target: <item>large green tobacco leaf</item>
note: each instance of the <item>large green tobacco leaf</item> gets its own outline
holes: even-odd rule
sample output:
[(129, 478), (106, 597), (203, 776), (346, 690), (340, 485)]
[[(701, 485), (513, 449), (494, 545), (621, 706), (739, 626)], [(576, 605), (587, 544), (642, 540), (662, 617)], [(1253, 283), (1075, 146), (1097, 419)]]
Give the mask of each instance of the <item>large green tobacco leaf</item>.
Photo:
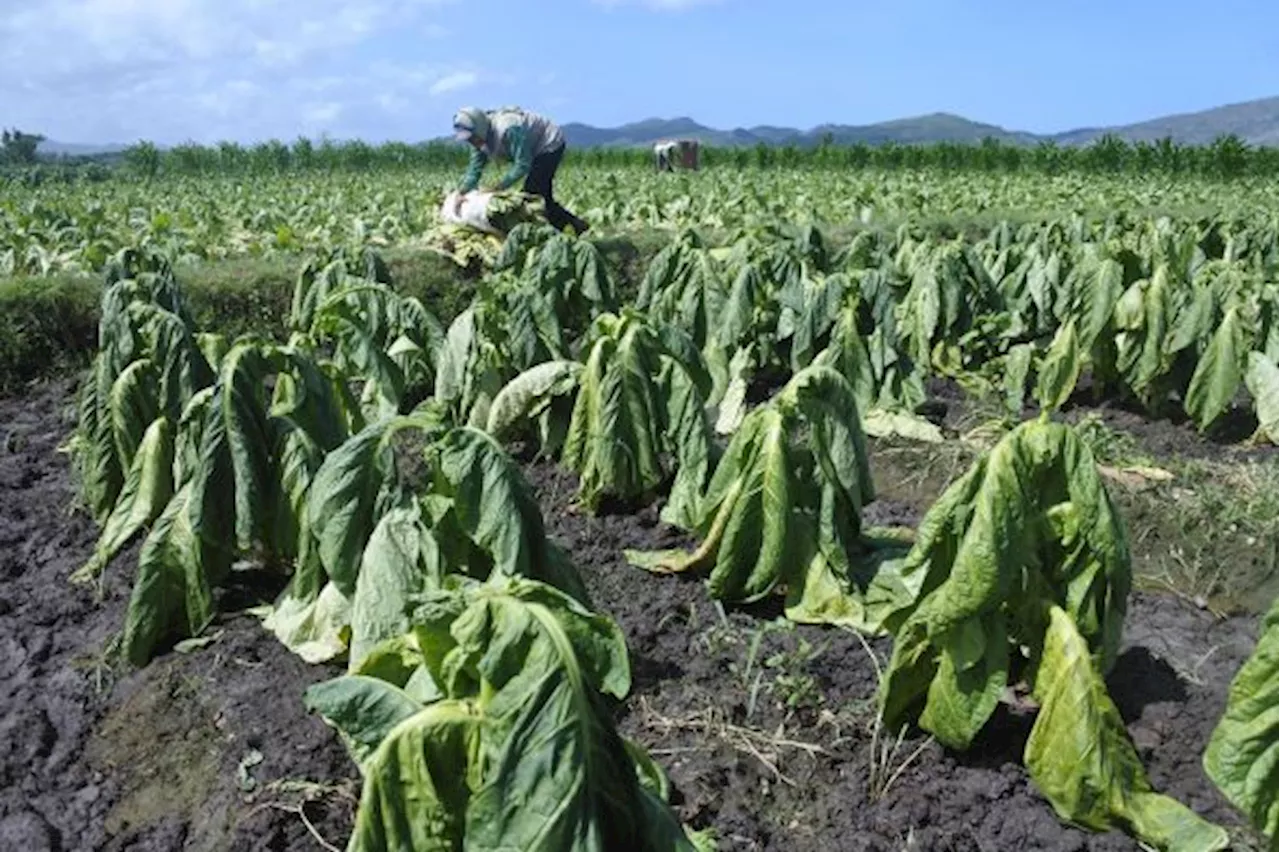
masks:
[[(301, 563), (292, 583), (278, 601), (267, 626), (292, 649), (310, 659), (327, 659), (349, 649), (349, 670), (356, 671), (377, 643), (406, 630), (406, 607), (413, 596), (439, 587), (447, 575), (528, 577), (546, 582), (585, 602), (589, 600), (583, 582), (561, 551), (546, 538), (541, 512), (514, 462), (485, 432), (467, 426), (449, 430), (426, 448), (425, 457), (432, 474), (427, 490), (415, 496), (397, 484), (388, 442), (399, 429), (418, 428), (435, 435), (438, 424), (426, 413), (375, 423), (327, 456), (315, 476), (307, 506), (307, 528), (313, 532), (319, 567), (311, 578), (303, 573), (308, 567)], [(317, 598), (317, 590), (327, 576), (327, 602)]]
[(660, 460), (660, 424), (655, 408), (651, 383), (659, 367), (644, 349), (636, 345), (635, 334), (624, 332), (621, 340), (606, 336), (598, 341), (587, 358), (564, 447), (562, 462), (580, 475), (580, 491), (587, 506), (592, 509), (604, 493), (631, 496), (653, 488), (664, 478)]
[[(204, 545), (193, 527), (188, 505), (193, 486), (188, 484), (178, 491), (156, 522), (143, 544), (139, 559), (138, 570), (127, 613), (122, 648), (124, 659), (135, 665), (145, 665), (164, 642), (178, 638), (198, 635), (213, 617), (212, 584), (223, 571), (210, 564), (210, 556), (216, 559), (218, 555)], [(218, 568), (230, 568), (228, 563)]]
[(1253, 827), (1267, 836), (1272, 850), (1280, 846), (1280, 806), (1277, 802), (1277, 792), (1280, 782), (1280, 699), (1278, 695), (1278, 604), (1274, 603), (1263, 619), (1256, 647), (1234, 677), (1228, 693), (1225, 712), (1213, 732), (1202, 761), (1206, 774), (1231, 802), (1244, 813)]
[(798, 547), (805, 539), (807, 524), (792, 511), (798, 485), (793, 474), (786, 419), (774, 408), (764, 407), (750, 413), (732, 439), (702, 501), (700, 528), (704, 542), (694, 551), (625, 552), (629, 561), (640, 567), (660, 573), (691, 571), (708, 573), (707, 586), (714, 597), (736, 602), (754, 601), (774, 591), (790, 567), (803, 560), (804, 552)]
[(355, 251), (345, 247), (325, 250), (307, 260), (302, 267), (295, 283), (288, 324), (291, 331), (304, 331), (312, 326), (316, 313), (331, 293), (353, 283), (357, 286), (364, 284), (391, 285), (391, 277), (386, 262), (369, 246)]
[(102, 299), (104, 312), (99, 328), (101, 347), (81, 394), (79, 409), (80, 419), (73, 445), (87, 499), (98, 523), (106, 523), (117, 502), (144, 433), (159, 415), (165, 415), (172, 424), (177, 423), (190, 397), (211, 383), (213, 375), (185, 319), (150, 299), (173, 303), (177, 292), (159, 295), (147, 284), (121, 280), (110, 286)]
[(1201, 430), (1207, 428), (1229, 405), (1244, 377), (1244, 368), (1247, 356), (1237, 307), (1228, 308), (1197, 364), (1187, 389), (1185, 408)]
[(1280, 369), (1274, 359), (1260, 352), (1255, 351), (1249, 353), (1248, 365), (1244, 380), (1254, 401), (1260, 431), (1273, 443), (1280, 443)]
[(1071, 317), (1056, 333), (1040, 366), (1037, 387), (1037, 398), (1042, 410), (1055, 411), (1064, 404), (1074, 390), (1083, 366), (1075, 319)]
[(142, 359), (131, 363), (119, 375), (111, 386), (108, 405), (110, 427), (116, 457), (122, 471), (129, 470), (146, 429), (160, 413), (158, 393), (158, 372), (150, 360)]
[[(166, 382), (170, 387), (162, 388), (161, 384), (181, 370), (163, 368), (183, 361), (166, 335), (153, 333), (160, 317), (173, 317), (154, 305), (136, 302), (123, 302), (114, 309), (114, 316), (104, 316), (99, 328), (102, 344), (81, 392), (77, 449), (88, 495), (95, 501), (103, 500), (102, 515), (109, 510), (127, 466), (124, 462), (141, 433), (136, 427), (145, 428), (162, 409), (176, 422), (180, 412), (181, 400), (170, 406), (164, 391), (177, 388), (177, 382)], [(126, 444), (123, 458), (118, 445), (123, 437)]]
[(1035, 350), (1035, 344), (1025, 343), (1011, 346), (1000, 366), (1004, 374), (1002, 380), (1005, 409), (1007, 413), (1015, 417), (1020, 417), (1025, 400), (1027, 383)]
[(290, 592), (310, 600), (323, 582), (317, 541), (310, 524), (308, 506), (311, 485), (327, 454), (348, 438), (348, 425), (350, 413), (335, 382), (321, 366), (301, 351), (290, 348), (275, 353), (279, 368), (266, 424), (272, 437), (271, 458), (276, 496), (270, 514), (270, 538), (266, 543), (269, 557), (275, 564), (292, 565), (294, 573)]
[(671, 323), (685, 330), (703, 352), (713, 344), (718, 334), (716, 324), (723, 313), (727, 294), (721, 271), (711, 253), (694, 233), (685, 230), (654, 256), (646, 270), (635, 305), (654, 320)]
[(105, 524), (91, 559), (71, 576), (73, 581), (84, 581), (98, 576), (119, 550), (123, 547), (144, 527), (159, 517), (172, 497), (174, 488), (174, 427), (166, 417), (159, 417), (147, 428), (118, 498)]
[(715, 404), (715, 415), (714, 430), (719, 435), (729, 435), (734, 433), (742, 423), (748, 408), (747, 396), (755, 355), (754, 343), (738, 349), (725, 363), (711, 367), (717, 378), (708, 402)]
[(1067, 426), (1036, 420), (1017, 427), (948, 489), (922, 520), (914, 546), (902, 566), (902, 579), (913, 596), (886, 619), (885, 626), (896, 634), (895, 646), (879, 699), (886, 722), (894, 729), (914, 715), (946, 745), (964, 749), (986, 722), (1004, 685), (998, 675), (1009, 667), (1008, 642), (1025, 644), (1033, 657), (1044, 636), (1043, 607), (1047, 602), (1064, 607), (1085, 638), (1101, 672), (1108, 672), (1118, 650), (1131, 577), (1126, 538), (1087, 447)]
[[(366, 778), (349, 850), (547, 850), (693, 850), (692, 843), (658, 795), (663, 785), (648, 757), (617, 734), (603, 694), (623, 697), (630, 682), (624, 639), (616, 625), (606, 617), (593, 614), (557, 590), (533, 581), (502, 579), (483, 584), (466, 582), (424, 596), (410, 641), (391, 640), (370, 656), (367, 668), (380, 667), (391, 679), (372, 674), (349, 675), (308, 689), (307, 704), (341, 732)], [(445, 694), (426, 701), (415, 698), (408, 686), (417, 676), (405, 674), (416, 655), (418, 671), (428, 670)]]
[(1079, 344), (1081, 349), (1087, 352), (1110, 330), (1111, 320), (1115, 305), (1123, 290), (1123, 266), (1111, 257), (1101, 257), (1088, 246), (1081, 263), (1074, 268), (1068, 276), (1074, 285), (1075, 305), (1075, 316), (1079, 318)]
[(712, 380), (690, 336), (664, 323), (651, 324), (632, 310), (618, 316), (607, 314), (597, 317), (591, 333), (589, 354), (578, 379), (578, 389), (561, 456), (563, 463), (580, 475), (579, 495), (585, 506), (594, 510), (606, 494), (628, 500), (654, 490), (672, 471), (664, 458), (672, 458), (684, 478), (676, 485), (677, 513), (685, 513), (692, 493), (701, 487), (705, 458), (709, 453), (709, 433), (703, 410)]
[[(1025, 761), (1033, 781), (1062, 819), (1096, 830), (1124, 827), (1143, 841), (1165, 852), (1211, 852), (1227, 848), (1228, 836), (1222, 828), (1207, 822), (1177, 801), (1153, 791), (1119, 714), (1094, 664), (1090, 649), (1063, 608), (1051, 605), (1041, 653), (1035, 669), (1033, 690), (1040, 707), (1025, 749)], [(1275, 783), (1268, 787), (1274, 800)]]
[(369, 675), (350, 673), (346, 676), (312, 685), (306, 692), (306, 703), (309, 709), (320, 713), (339, 733), (350, 752), (363, 771), (380, 746), (396, 726), (423, 709), (423, 704), (398, 685), (385, 679)]
[(790, 365), (794, 373), (809, 365), (820, 348), (819, 341), (830, 332), (841, 312), (847, 293), (856, 303), (857, 289), (852, 287), (846, 276), (836, 273), (818, 282), (807, 282), (803, 292), (804, 305), (797, 320), (790, 347)]
[[(800, 372), (776, 399), (784, 409), (794, 408), (808, 428), (808, 444), (816, 481), (821, 483), (816, 507), (803, 497), (797, 506), (816, 530), (812, 558), (802, 559), (786, 576), (788, 617), (799, 621), (837, 623), (874, 633), (878, 628), (869, 614), (877, 609), (876, 599), (895, 595), (891, 589), (896, 572), (893, 542), (862, 537), (861, 509), (875, 498), (865, 439), (860, 423), (859, 408), (851, 385), (836, 371), (817, 364)], [(812, 537), (805, 533), (796, 533), (801, 541)]]
[(437, 491), (452, 500), (452, 516), (469, 540), (488, 554), (495, 573), (510, 577), (525, 577), (546, 582), (585, 604), (589, 602), (585, 586), (574, 568), (564, 560), (546, 536), (541, 511), (515, 463), (491, 437), (479, 429), (460, 427), (449, 431), (430, 449), (431, 456), (436, 460), (439, 478), (448, 484), (448, 488)]
[(700, 496), (715, 458), (715, 450), (709, 432), (705, 406), (707, 385), (698, 383), (684, 364), (674, 359), (667, 359), (657, 383), (660, 397), (666, 400), (665, 422), (668, 447), (674, 446), (676, 474), (660, 517), (664, 522), (686, 528), (696, 523)]
[(481, 766), (477, 751), (484, 719), (466, 701), (443, 701), (417, 711), (392, 729), (369, 760), (355, 825), (347, 847), (350, 852), (450, 852), (481, 847), (467, 840), (469, 785)]
[(330, 452), (350, 436), (352, 426), (360, 423), (359, 413), (352, 410), (345, 395), (346, 377), (338, 372), (331, 373), (305, 350), (291, 346), (278, 351), (276, 357), (279, 369), (276, 374), (269, 412), (271, 419), (280, 420), (301, 431), (325, 453)]
[(344, 373), (361, 376), (365, 380), (364, 397), (375, 416), (388, 416), (399, 412), (406, 391), (411, 381), (426, 385), (431, 378), (432, 361), (445, 336), (438, 323), (417, 300), (401, 296), (385, 284), (363, 282), (344, 286), (328, 294), (316, 308), (311, 331), (316, 337), (335, 342), (335, 361)]
[(856, 397), (859, 409), (864, 415), (875, 407), (880, 394), (867, 345), (858, 329), (858, 315), (854, 305), (846, 305), (836, 316), (827, 346), (814, 356), (812, 363), (827, 365), (837, 370), (850, 384)]
[(347, 669), (354, 673), (378, 643), (403, 634), (409, 629), (408, 602), (412, 595), (440, 585), (443, 580), (445, 567), (440, 549), (416, 501), (409, 501), (385, 514), (375, 527), (363, 552), (350, 614), (351, 636)]
[(1166, 353), (1172, 355), (1193, 347), (1200, 341), (1212, 336), (1217, 316), (1214, 294), (1214, 287), (1201, 283), (1193, 283), (1191, 292), (1177, 313), (1165, 343)]
[(795, 527), (788, 523), (795, 500), (794, 490), (800, 486), (793, 478), (787, 444), (789, 436), (783, 417), (776, 410), (763, 412), (759, 443), (733, 500), (723, 503), (719, 512), (727, 516), (722, 526), (724, 536), (718, 543), (716, 558), (708, 579), (708, 589), (713, 597), (746, 602), (756, 600), (771, 592), (792, 565), (796, 555)]
[(193, 395), (182, 412), (177, 424), (173, 462), (173, 480), (180, 483), (187, 481), (200, 466), (205, 427), (210, 421), (211, 414), (219, 387), (214, 385), (205, 388)]
[(497, 350), (492, 327), (495, 323), (482, 302), (469, 307), (453, 319), (438, 352), (434, 391), (434, 396), (451, 414), (454, 422), (482, 426), (487, 423), (489, 405), (504, 383), (504, 373), (508, 368)]
[[(135, 665), (145, 664), (166, 641), (198, 634), (213, 616), (212, 590), (224, 580), (230, 570), (235, 551), (235, 508), (227, 496), (234, 488), (234, 477), (218, 389), (211, 388), (207, 397), (195, 397), (182, 416), (177, 439), (164, 438), (155, 448), (152, 463), (158, 464), (175, 456), (174, 444), (183, 445), (184, 463), (172, 464), (171, 471), (156, 470), (155, 475), (163, 480), (177, 472), (170, 487), (178, 486), (152, 524), (141, 550), (136, 578), (126, 619), (123, 653)], [(154, 492), (144, 499), (140, 489), (139, 501), (127, 512), (134, 521), (144, 505), (159, 496)], [(104, 542), (118, 542), (126, 530), (113, 524), (104, 531)], [(161, 437), (167, 427), (153, 424), (149, 433)], [(140, 452), (139, 464), (148, 464)]]
[(116, 453), (112, 432), (109, 405), (111, 380), (108, 376), (109, 365), (104, 353), (100, 352), (95, 358), (79, 392), (78, 407), (79, 419), (76, 432), (70, 443), (84, 497), (95, 520), (102, 524), (112, 510), (123, 483), (125, 472)]
[(1116, 306), (1113, 319), (1117, 332), (1117, 368), (1127, 384), (1145, 400), (1154, 402), (1159, 385), (1158, 381), (1165, 373), (1164, 345), (1171, 320), (1169, 270), (1167, 265), (1161, 263), (1153, 272), (1150, 278), (1134, 282), (1125, 292)]
[(229, 569), (235, 554), (235, 505), (226, 496), (235, 489), (235, 476), (225, 419), (222, 415), (222, 388), (215, 388), (210, 394), (207, 407), (192, 407), (188, 410), (190, 429), (195, 432), (198, 423), (198, 450), (188, 478), (183, 479), (191, 485), (188, 515), (198, 538), (199, 552), (214, 583), (220, 581), (222, 573)]
[(234, 495), (237, 545), (242, 551), (249, 551), (256, 542), (268, 541), (270, 535), (272, 511), (278, 495), (273, 475), (271, 429), (269, 424), (264, 382), (272, 367), (269, 350), (254, 341), (244, 341), (233, 346), (221, 364), (222, 411), (235, 477)]
[(354, 594), (361, 556), (377, 522), (390, 506), (389, 500), (397, 488), (394, 463), (390, 442), (398, 432), (407, 429), (423, 431), (429, 439), (443, 430), (438, 418), (428, 412), (385, 419), (371, 424), (326, 455), (312, 481), (306, 520), (317, 541), (319, 560), (327, 575), (346, 597)]
[[(625, 552), (632, 565), (660, 573), (692, 571), (707, 574), (707, 587), (714, 598), (734, 602), (752, 602), (781, 589), (787, 592), (787, 615), (803, 622), (837, 623), (876, 633), (879, 614), (891, 604), (900, 603), (905, 590), (895, 578), (901, 546), (890, 537), (869, 538), (862, 535), (860, 512), (875, 495), (853, 388), (835, 369), (816, 363), (798, 373), (772, 402), (749, 413), (732, 437), (686, 527), (703, 539), (694, 551)], [(792, 438), (802, 428), (809, 436), (803, 446)]]
[(499, 286), (491, 297), (500, 305), (505, 321), (504, 348), (510, 357), (512, 368), (527, 369), (544, 361), (564, 359), (569, 349), (566, 339), (573, 337), (573, 331), (567, 331), (562, 322), (561, 312), (568, 318), (567, 307), (557, 311), (556, 293), (543, 291), (535, 284), (520, 280), (508, 283), (505, 279), (498, 279)]
[(200, 347), (190, 326), (175, 314), (149, 303), (137, 303), (130, 306), (131, 318), (140, 329), (151, 360), (156, 366), (158, 374), (160, 408), (170, 417), (176, 419), (189, 399), (198, 391), (213, 384), (215, 375)]
[(827, 507), (835, 503), (827, 495), (831, 488), (826, 485), (817, 536), (818, 542), (808, 562), (789, 575), (785, 608), (785, 617), (798, 623), (837, 625), (871, 635), (883, 633), (882, 622), (889, 613), (910, 596), (899, 574), (902, 561), (910, 547), (910, 530), (867, 528), (856, 541), (851, 542), (840, 536), (847, 526), (836, 522)]
[(841, 509), (846, 512), (857, 531), (856, 521), (863, 507), (875, 500), (875, 490), (871, 474), (865, 438), (861, 427), (860, 408), (850, 383), (837, 371), (817, 365), (798, 373), (779, 396), (779, 403), (785, 407), (795, 407), (809, 427), (809, 446), (825, 481), (836, 487), (838, 496), (843, 502)]
[(489, 409), (486, 431), (499, 440), (503, 440), (527, 419), (536, 418), (549, 408), (553, 398), (570, 392), (576, 388), (583, 365), (575, 361), (563, 360), (553, 360), (538, 364), (520, 373), (504, 386), (495, 397)]
[(550, 311), (569, 327), (580, 328), (595, 314), (616, 309), (616, 298), (605, 260), (599, 249), (593, 243), (562, 234), (554, 234), (533, 253), (532, 262), (524, 269), (524, 278), (531, 286), (531, 291), (547, 295)]

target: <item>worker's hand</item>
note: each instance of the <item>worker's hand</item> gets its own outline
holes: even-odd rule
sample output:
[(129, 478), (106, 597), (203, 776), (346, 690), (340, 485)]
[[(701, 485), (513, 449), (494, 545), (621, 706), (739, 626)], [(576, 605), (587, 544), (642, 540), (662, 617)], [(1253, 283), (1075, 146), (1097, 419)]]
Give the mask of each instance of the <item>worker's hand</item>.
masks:
[(467, 193), (462, 193), (460, 192), (455, 195), (452, 212), (454, 216), (459, 216), (462, 205)]

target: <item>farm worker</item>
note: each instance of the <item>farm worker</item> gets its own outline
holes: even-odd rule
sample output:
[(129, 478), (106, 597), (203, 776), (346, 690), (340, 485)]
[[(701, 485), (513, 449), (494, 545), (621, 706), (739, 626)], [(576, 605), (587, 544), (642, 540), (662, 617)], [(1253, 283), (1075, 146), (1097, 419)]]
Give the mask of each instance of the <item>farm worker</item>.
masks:
[(556, 124), (539, 114), (516, 107), (488, 111), (466, 106), (455, 114), (453, 121), (455, 137), (473, 147), (467, 171), (462, 181), (454, 212), (461, 209), (463, 195), (476, 189), (482, 172), (491, 157), (511, 160), (511, 166), (493, 189), (505, 190), (524, 178), (523, 191), (543, 197), (548, 220), (558, 231), (570, 224), (578, 235), (587, 230), (588, 226), (553, 199), (553, 179), (564, 153), (565, 143), (563, 132)]

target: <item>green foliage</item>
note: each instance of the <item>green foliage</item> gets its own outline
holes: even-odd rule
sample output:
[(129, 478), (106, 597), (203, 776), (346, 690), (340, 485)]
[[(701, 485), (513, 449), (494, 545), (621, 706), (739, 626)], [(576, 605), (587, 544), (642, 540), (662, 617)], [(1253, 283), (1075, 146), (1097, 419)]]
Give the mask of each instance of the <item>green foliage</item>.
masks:
[(0, 134), (0, 164), (12, 166), (30, 165), (36, 163), (36, 154), (39, 143), (45, 140), (44, 135), (25, 133), (16, 129), (5, 129)]
[(1153, 791), (1104, 683), (1118, 652), (1131, 579), (1127, 538), (1086, 445), (1067, 427), (1041, 419), (1019, 425), (945, 492), (924, 518), (900, 572), (910, 598), (887, 616), (884, 623), (894, 632), (894, 650), (879, 693), (881, 714), (890, 730), (914, 721), (950, 748), (968, 749), (1010, 686), (1025, 680), (1040, 708), (1023, 756), (1033, 781), (1063, 819), (1100, 831), (1119, 826), (1161, 850), (1224, 849), (1228, 835), (1174, 800)]
[(96, 350), (100, 283), (86, 279), (62, 277), (54, 279), (34, 278), (16, 278), (0, 281), (0, 392), (10, 393), (25, 382), (63, 372), (72, 367), (82, 367), (91, 360)]
[[(412, 843), (425, 848), (596, 848), (634, 840), (657, 850), (705, 843), (673, 820), (657, 765), (614, 731), (609, 704), (629, 689), (626, 650), (615, 625), (596, 613), (568, 556), (548, 539), (538, 504), (503, 441), (523, 438), (579, 475), (583, 504), (667, 495), (662, 517), (701, 539), (695, 552), (627, 553), (642, 568), (704, 573), (713, 598), (743, 603), (782, 593), (788, 618), (895, 635), (880, 706), (890, 726), (916, 721), (953, 749), (970, 746), (1011, 684), (1026, 683), (1040, 710), (1023, 756), (1035, 783), (1063, 819), (1098, 830), (1119, 826), (1161, 849), (1221, 848), (1226, 835), (1151, 787), (1104, 685), (1120, 639), (1130, 581), (1127, 542), (1086, 445), (1050, 418), (1088, 379), (1098, 396), (1129, 398), (1157, 415), (1178, 406), (1208, 431), (1248, 392), (1263, 436), (1276, 436), (1277, 219), (1255, 205), (1262, 192), (1213, 176), (1170, 189), (1128, 174), (1123, 147), (1106, 140), (1081, 161), (1099, 173), (1016, 174), (1022, 157), (985, 144), (975, 164), (897, 171), (919, 153), (886, 145), (871, 170), (833, 170), (834, 145), (811, 156), (795, 148), (751, 150), (761, 174), (714, 168), (694, 175), (570, 173), (562, 183), (567, 202), (607, 229), (671, 230), (647, 264), (612, 240), (580, 239), (527, 223), (516, 225), (475, 281), (463, 286), (449, 264), (390, 259), (375, 247), (429, 239), (445, 174), (405, 172), (384, 183), (376, 150), (233, 146), (130, 155), (139, 183), (115, 182), (92, 201), (63, 186), (0, 204), (11, 237), (0, 253), (9, 270), (100, 269), (104, 285), (93, 290), (98, 336), (70, 448), (101, 539), (76, 579), (90, 581), (137, 536), (143, 538), (122, 647), (137, 665), (208, 626), (234, 561), (288, 579), (263, 625), (308, 662), (345, 658), (348, 675), (313, 689), (308, 699), (342, 734), (366, 779), (352, 849)], [(1012, 420), (1033, 400), (1042, 417), (1019, 426), (943, 495), (916, 532), (864, 528), (861, 511), (874, 498), (865, 435), (944, 439), (927, 420), (926, 380), (939, 376), (1001, 401)], [(1259, 817), (1249, 727), (1268, 715), (1245, 698), (1228, 710), (1213, 760), (1217, 781), (1255, 821)], [(204, 287), (191, 259), (247, 256), (241, 281)], [(1110, 208), (1102, 215), (1002, 216), (1042, 200), (1051, 208)], [(204, 172), (218, 167), (256, 174), (251, 192)], [(1211, 214), (1131, 212), (1164, 203), (1212, 205)], [(962, 226), (923, 217), (960, 209), (989, 213)], [(48, 320), (16, 312), (13, 328), (46, 334)], [(296, 276), (271, 264), (309, 251)], [(866, 224), (852, 234), (818, 226), (823, 219)], [(1243, 153), (1224, 143), (1220, 156), (1239, 167)]]
[(839, 624), (877, 633), (884, 608), (900, 594), (894, 557), (902, 554), (893, 536), (861, 529), (860, 512), (875, 496), (855, 395), (846, 380), (832, 368), (815, 364), (799, 372), (770, 402), (752, 410), (734, 433), (705, 488), (688, 499), (685, 525), (703, 539), (696, 551), (626, 552), (629, 562), (658, 574), (690, 571), (707, 574), (707, 588), (712, 597), (729, 602), (751, 602), (785, 589), (787, 617), (802, 622)]
[[(0, 392), (9, 393), (26, 381), (64, 374), (68, 368), (85, 366), (96, 353), (102, 276), (65, 273), (46, 277), (19, 277), (0, 280)], [(284, 343), (298, 270), (285, 258), (255, 260), (240, 258), (184, 267), (180, 269), (186, 303), (196, 327), (215, 330), (231, 339), (250, 334)], [(384, 264), (399, 293), (416, 299), (443, 321), (448, 321), (466, 306), (474, 294), (474, 285), (462, 280), (451, 264), (434, 254), (417, 249), (387, 253)]]
[(625, 643), (617, 625), (553, 589), (531, 581), (507, 579), (480, 585), (465, 580), (420, 596), (404, 631), (376, 648), (357, 672), (309, 688), (306, 702), (342, 733), (365, 777), (350, 850), (408, 849), (423, 850), (483, 849), (562, 850), (628, 849), (691, 852), (696, 848), (665, 802), (667, 781), (643, 750), (618, 735), (605, 697), (624, 698), (631, 684)]
[[(694, 174), (658, 175), (648, 168), (566, 163), (557, 178), (557, 197), (592, 225), (592, 237), (647, 230), (689, 228), (728, 232), (756, 223), (891, 228), (902, 222), (1058, 217), (1077, 211), (1105, 219), (1119, 210), (1145, 215), (1170, 211), (1182, 217), (1205, 213), (1260, 222), (1275, 221), (1276, 159), (1258, 176), (1233, 178), (1191, 169), (1173, 183), (1160, 171), (1034, 169), (1011, 172), (914, 166), (886, 146), (885, 161), (857, 167), (837, 162), (753, 171), (727, 164)], [(0, 275), (49, 275), (65, 271), (98, 272), (109, 255), (129, 244), (156, 244), (171, 251), (176, 262), (282, 255), (292, 258), (323, 245), (371, 243), (380, 249), (427, 244), (439, 231), (439, 206), (464, 166), (393, 161), (356, 170), (332, 167), (256, 171), (159, 167), (154, 177), (132, 179), (134, 172), (149, 173), (150, 166), (131, 167), (107, 180), (44, 181), (35, 185), (0, 181)], [(187, 156), (181, 147), (163, 153), (167, 159)]]
[(1280, 699), (1277, 692), (1278, 653), (1277, 648), (1277, 603), (1263, 616), (1256, 646), (1231, 683), (1223, 716), (1213, 731), (1202, 761), (1206, 774), (1231, 802), (1244, 813), (1252, 826), (1268, 838), (1273, 851), (1280, 842), (1277, 795), (1280, 778), (1277, 759), (1280, 754)]

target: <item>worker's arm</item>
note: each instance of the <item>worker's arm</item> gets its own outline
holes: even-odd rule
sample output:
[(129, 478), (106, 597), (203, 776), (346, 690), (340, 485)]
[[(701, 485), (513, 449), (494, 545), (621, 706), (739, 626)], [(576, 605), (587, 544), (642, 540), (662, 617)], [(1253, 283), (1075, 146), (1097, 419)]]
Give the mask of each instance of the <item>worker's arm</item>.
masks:
[(511, 153), (512, 164), (495, 189), (502, 190), (507, 189), (527, 176), (532, 169), (533, 151), (528, 139), (526, 128), (517, 126), (509, 129), (504, 137), (504, 147)]
[(467, 171), (459, 188), (462, 193), (469, 192), (477, 187), (481, 175), (488, 160), (487, 154), (481, 149), (473, 148), (471, 153)]

